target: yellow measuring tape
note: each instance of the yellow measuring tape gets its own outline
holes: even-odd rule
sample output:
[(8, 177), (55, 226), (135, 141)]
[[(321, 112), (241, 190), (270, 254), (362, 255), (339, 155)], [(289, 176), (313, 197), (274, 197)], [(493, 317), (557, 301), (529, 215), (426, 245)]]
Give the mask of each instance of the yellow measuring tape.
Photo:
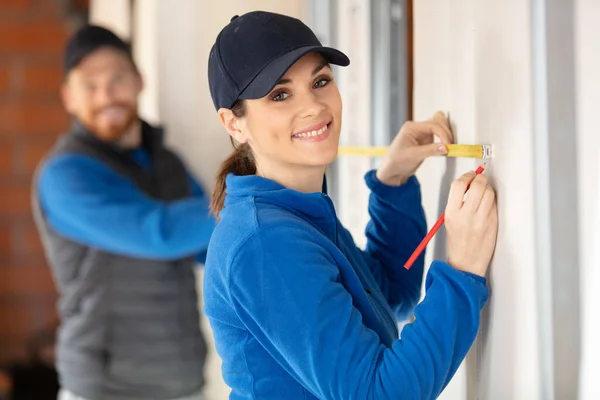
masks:
[[(484, 159), (491, 159), (491, 145), (475, 145), (453, 144), (445, 144), (449, 152), (444, 156), (451, 157), (471, 158)], [(375, 157), (382, 157), (387, 151), (389, 147), (362, 147), (340, 146), (338, 152), (338, 156), (352, 156)]]

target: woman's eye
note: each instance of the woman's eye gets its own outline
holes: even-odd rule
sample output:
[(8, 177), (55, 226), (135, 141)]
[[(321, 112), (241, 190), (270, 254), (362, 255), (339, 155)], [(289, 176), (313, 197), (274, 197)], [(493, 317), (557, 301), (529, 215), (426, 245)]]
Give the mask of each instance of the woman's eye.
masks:
[(325, 86), (332, 80), (329, 78), (321, 78), (323, 79), (319, 79), (314, 85), (314, 88), (320, 88)]
[(289, 96), (289, 94), (285, 92), (277, 92), (279, 93), (275, 93), (272, 97), (272, 100), (277, 101), (282, 101), (288, 98)]

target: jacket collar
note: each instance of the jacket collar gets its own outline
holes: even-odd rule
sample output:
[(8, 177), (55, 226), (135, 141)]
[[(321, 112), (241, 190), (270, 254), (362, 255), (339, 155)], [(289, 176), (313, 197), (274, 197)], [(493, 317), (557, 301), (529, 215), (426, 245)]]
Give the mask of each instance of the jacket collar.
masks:
[(246, 198), (254, 198), (256, 202), (271, 204), (281, 207), (299, 216), (315, 225), (331, 239), (335, 241), (337, 219), (332, 202), (325, 192), (304, 193), (288, 188), (272, 180), (255, 175), (239, 176), (230, 173), (226, 179), (227, 194), (225, 201), (225, 207)]

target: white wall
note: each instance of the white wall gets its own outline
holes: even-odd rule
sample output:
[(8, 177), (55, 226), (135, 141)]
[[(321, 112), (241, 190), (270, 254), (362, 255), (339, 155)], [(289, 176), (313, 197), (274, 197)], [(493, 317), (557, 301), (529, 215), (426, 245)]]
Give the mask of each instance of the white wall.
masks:
[(600, 306), (600, 233), (600, 165), (599, 161), (600, 155), (600, 120), (597, 115), (600, 104), (600, 43), (599, 39), (600, 2), (593, 0), (576, 0), (575, 24), (576, 30), (577, 114), (579, 161), (580, 236), (582, 249), (581, 300), (583, 321), (582, 360), (582, 382), (580, 399), (590, 400), (600, 398), (600, 388), (597, 375), (600, 346), (598, 339), (600, 335), (600, 314), (597, 310)]
[[(536, 277), (534, 264), (533, 195), (532, 157), (533, 153), (531, 105), (530, 23), (529, 2), (516, 0), (501, 2), (490, 0), (420, 0), (414, 2), (415, 56), (415, 119), (426, 119), (437, 109), (450, 111), (458, 143), (491, 143), (493, 147), (493, 160), (489, 171), (498, 195), (500, 222), (498, 243), (489, 278), (492, 296), (483, 315), (480, 337), (468, 359), (442, 397), (446, 399), (480, 398), (485, 399), (531, 399), (539, 397), (536, 297)], [(473, 160), (438, 160), (427, 161), (419, 174), (423, 187), (425, 208), (431, 225), (443, 209), (451, 179), (477, 166)], [(445, 257), (444, 236), (440, 234), (428, 255), (428, 260)]]

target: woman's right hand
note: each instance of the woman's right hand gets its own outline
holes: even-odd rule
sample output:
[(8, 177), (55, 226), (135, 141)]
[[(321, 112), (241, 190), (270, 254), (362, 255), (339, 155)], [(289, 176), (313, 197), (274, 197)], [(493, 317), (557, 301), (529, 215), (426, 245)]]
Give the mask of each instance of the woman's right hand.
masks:
[[(498, 227), (498, 221), (497, 208), (494, 190), (488, 184), (488, 178), (484, 175), (477, 175), (473, 172), (469, 172), (454, 181), (451, 188), (445, 214), (445, 221), (447, 236), (447, 245), (448, 263), (454, 268), (484, 277), (495, 249)], [(463, 204), (464, 195), (469, 184), (471, 185), (466, 199)]]

